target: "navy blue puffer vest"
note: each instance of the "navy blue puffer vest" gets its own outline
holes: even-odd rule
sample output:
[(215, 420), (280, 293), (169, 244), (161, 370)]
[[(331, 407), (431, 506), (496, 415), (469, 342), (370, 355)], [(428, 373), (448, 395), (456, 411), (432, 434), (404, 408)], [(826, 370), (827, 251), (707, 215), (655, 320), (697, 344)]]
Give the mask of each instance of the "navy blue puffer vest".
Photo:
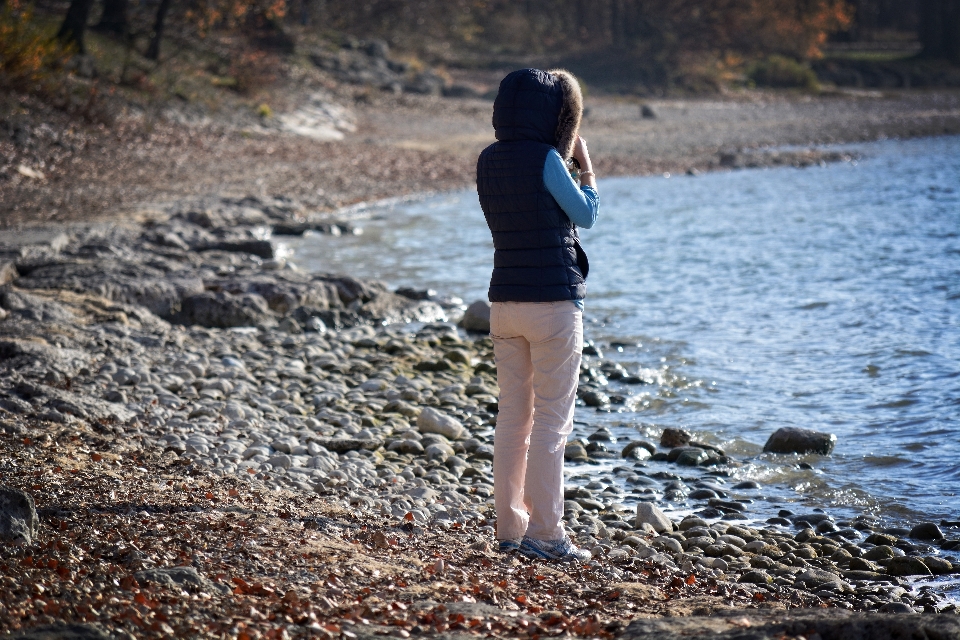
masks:
[(495, 249), (494, 264), (488, 295), (490, 302), (541, 302), (584, 299), (586, 292), (587, 259), (580, 247), (576, 228), (543, 184), (543, 169), (547, 154), (557, 143), (557, 123), (564, 97), (561, 88), (550, 74), (532, 68), (510, 73), (502, 82), (494, 106), (493, 123), (498, 141), (485, 149), (479, 157), (477, 168), (477, 186), (481, 206), (492, 234)]

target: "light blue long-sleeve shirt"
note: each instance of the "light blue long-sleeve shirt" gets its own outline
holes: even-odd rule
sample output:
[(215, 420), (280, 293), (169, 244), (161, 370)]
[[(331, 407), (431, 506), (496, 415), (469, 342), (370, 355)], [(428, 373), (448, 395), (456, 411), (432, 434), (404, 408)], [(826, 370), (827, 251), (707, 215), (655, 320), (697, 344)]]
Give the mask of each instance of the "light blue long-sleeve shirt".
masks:
[[(594, 225), (597, 219), (599, 208), (599, 196), (596, 190), (589, 186), (579, 186), (574, 182), (557, 150), (551, 150), (546, 157), (543, 173), (544, 185), (573, 223), (580, 227), (589, 229)], [(583, 300), (574, 300), (574, 304), (583, 311)]]
[(543, 176), (545, 186), (572, 222), (580, 227), (589, 229), (594, 225), (597, 219), (599, 207), (599, 195), (594, 188), (587, 186), (578, 187), (567, 170), (561, 157), (556, 150), (551, 150), (547, 155), (545, 162)]

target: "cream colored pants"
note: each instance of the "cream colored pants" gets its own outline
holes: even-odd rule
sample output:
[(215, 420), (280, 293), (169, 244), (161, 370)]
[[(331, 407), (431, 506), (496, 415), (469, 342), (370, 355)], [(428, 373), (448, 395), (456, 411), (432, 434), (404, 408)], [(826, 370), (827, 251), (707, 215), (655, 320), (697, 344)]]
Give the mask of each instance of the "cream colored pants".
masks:
[(582, 312), (570, 301), (542, 303), (505, 302), (491, 304), (491, 337), (493, 341), (500, 392), (499, 407), (494, 444), (494, 492), (497, 517), (497, 538), (502, 540), (526, 536), (542, 540), (557, 540), (565, 535), (561, 522), (563, 514), (563, 465), (566, 440), (572, 429), (583, 342)]

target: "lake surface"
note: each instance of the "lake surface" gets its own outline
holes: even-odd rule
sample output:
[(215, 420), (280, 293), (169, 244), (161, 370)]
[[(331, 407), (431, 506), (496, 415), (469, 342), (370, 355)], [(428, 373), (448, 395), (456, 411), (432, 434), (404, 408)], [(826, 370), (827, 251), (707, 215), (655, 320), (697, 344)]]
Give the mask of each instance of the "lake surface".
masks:
[[(658, 437), (663, 427), (684, 427), (745, 463), (726, 482), (752, 478), (764, 485), (750, 510), (761, 522), (782, 507), (798, 512), (820, 507), (839, 518), (872, 513), (892, 525), (960, 517), (960, 136), (843, 147), (861, 155), (858, 161), (804, 169), (784, 168), (689, 176), (600, 179), (601, 211), (597, 226), (580, 234), (592, 262), (586, 304), (586, 337), (629, 370), (657, 369), (657, 384), (611, 389), (628, 396), (626, 404), (609, 413), (578, 406), (576, 438), (608, 425), (621, 440)], [(361, 236), (310, 236), (294, 243), (295, 260), (302, 268), (381, 278), (393, 286), (427, 287), (471, 301), (485, 297), (493, 249), (474, 191), (464, 191), (371, 212)], [(839, 440), (833, 456), (774, 456), (761, 453), (768, 435), (784, 425), (834, 432)], [(574, 482), (596, 477), (596, 467), (569, 467)], [(674, 464), (650, 463), (648, 467), (685, 475)], [(667, 505), (681, 511), (693, 508), (681, 499)]]

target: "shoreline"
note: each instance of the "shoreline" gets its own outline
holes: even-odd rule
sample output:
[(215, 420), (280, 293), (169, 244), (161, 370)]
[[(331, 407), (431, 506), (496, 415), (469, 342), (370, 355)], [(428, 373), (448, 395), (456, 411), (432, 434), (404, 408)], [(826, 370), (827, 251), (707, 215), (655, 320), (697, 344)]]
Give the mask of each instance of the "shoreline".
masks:
[[(207, 124), (176, 123), (176, 113), (149, 123), (132, 111), (120, 117), (111, 130), (85, 125), (28, 98), (14, 100), (18, 108), (2, 116), (8, 135), (0, 135), (0, 152), (8, 161), (0, 170), (0, 228), (131, 218), (167, 202), (210, 195), (270, 198), (279, 194), (303, 204), (303, 214), (327, 215), (356, 203), (423, 192), (463, 188), (473, 183), (477, 153), (493, 139), (489, 123), (490, 101), (363, 93), (354, 95), (347, 89), (326, 98), (349, 112), (355, 130), (339, 141), (320, 141), (255, 124), (247, 113), (209, 112)], [(822, 158), (804, 155), (805, 148), (827, 144), (864, 142), (885, 138), (960, 134), (960, 90), (874, 92), (813, 96), (754, 91), (702, 99), (641, 101), (600, 95), (587, 100), (590, 109), (582, 128), (601, 176), (648, 175), (740, 167), (818, 163)], [(642, 117), (642, 106), (650, 107), (654, 117)]]
[[(591, 564), (565, 567), (498, 555), (493, 549), (491, 460), (497, 389), (489, 339), (465, 336), (442, 320), (455, 306), (420, 291), (393, 292), (371, 280), (290, 270), (258, 227), (325, 223), (302, 220), (300, 203), (287, 199), (220, 199), (202, 209), (187, 200), (142, 223), (81, 225), (67, 233), (50, 228), (5, 239), (0, 247), (0, 443), (4, 462), (3, 483), (28, 492), (37, 505), (36, 529), (26, 508), (30, 542), (2, 547), (0, 622), (6, 629), (82, 621), (140, 637), (179, 635), (257, 637), (283, 629), (288, 635), (338, 637), (451, 632), (501, 636), (547, 634), (640, 637), (696, 628), (735, 634), (750, 626), (760, 639), (783, 633), (794, 619), (825, 634), (841, 625), (927, 628), (960, 635), (960, 610), (929, 590), (912, 591), (909, 576), (958, 571), (940, 552), (956, 555), (960, 534), (955, 524), (885, 532), (864, 518), (845, 528), (814, 514), (798, 514), (766, 529), (736, 526), (745, 505), (712, 489), (714, 516), (666, 522), (658, 516), (640, 521), (600, 493), (568, 487), (567, 523), (597, 555)], [(671, 457), (676, 447), (637, 441), (623, 461), (643, 483), (657, 481), (643, 471), (650, 454)]]

